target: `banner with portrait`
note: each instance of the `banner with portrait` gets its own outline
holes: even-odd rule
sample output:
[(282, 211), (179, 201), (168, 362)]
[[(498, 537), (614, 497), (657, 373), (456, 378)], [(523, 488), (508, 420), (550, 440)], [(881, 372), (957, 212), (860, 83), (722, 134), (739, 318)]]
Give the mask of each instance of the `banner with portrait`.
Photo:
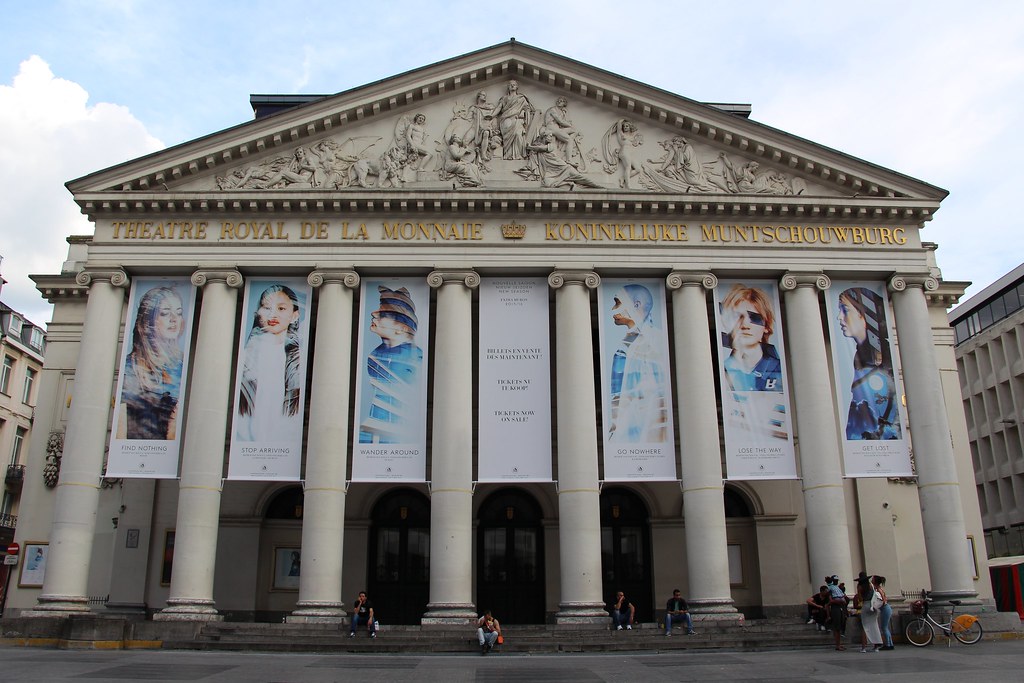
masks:
[(426, 423), (429, 322), (429, 288), (424, 278), (364, 279), (361, 286), (360, 321), (356, 371), (356, 411), (354, 424), (352, 481), (389, 481), (424, 482), (426, 477)]
[(892, 344), (894, 338), (893, 317), (884, 284), (879, 282), (834, 282), (827, 292), (831, 345), (840, 428), (843, 435), (844, 466), (846, 477), (888, 477), (909, 476), (913, 475), (904, 424), (903, 395), (897, 360)]
[(523, 481), (552, 481), (549, 311), (549, 287), (545, 278), (484, 278), (479, 289), (479, 399), (478, 480), (482, 482)]
[(787, 384), (788, 379), (778, 289), (775, 282), (755, 280), (720, 280), (714, 294), (725, 442), (727, 478), (733, 480), (790, 479), (797, 477), (791, 413)]
[(665, 286), (662, 280), (603, 280), (598, 291), (604, 452), (604, 481), (654, 480), (669, 481), (678, 479), (676, 461), (665, 301)]
[(253, 278), (246, 281), (234, 392), (234, 409), (229, 456), (228, 479), (296, 481), (300, 479), (305, 404), (311, 287), (304, 278)]
[(105, 476), (120, 478), (176, 478), (178, 474), (181, 434), (187, 385), (187, 372), (192, 334), (195, 288), (188, 277), (139, 278), (132, 281), (120, 361), (113, 420)]

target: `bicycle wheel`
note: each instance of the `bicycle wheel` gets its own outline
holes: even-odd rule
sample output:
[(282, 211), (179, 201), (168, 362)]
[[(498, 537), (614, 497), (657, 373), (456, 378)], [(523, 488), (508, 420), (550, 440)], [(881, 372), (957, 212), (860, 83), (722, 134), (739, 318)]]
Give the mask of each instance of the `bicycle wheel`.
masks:
[(950, 625), (953, 636), (960, 642), (964, 644), (973, 644), (977, 642), (982, 638), (983, 630), (980, 622), (974, 617), (970, 615), (961, 615), (952, 621)]
[(918, 647), (924, 647), (930, 644), (934, 637), (934, 630), (930, 623), (921, 618), (917, 618), (909, 622), (905, 628), (905, 636), (907, 641), (911, 644)]

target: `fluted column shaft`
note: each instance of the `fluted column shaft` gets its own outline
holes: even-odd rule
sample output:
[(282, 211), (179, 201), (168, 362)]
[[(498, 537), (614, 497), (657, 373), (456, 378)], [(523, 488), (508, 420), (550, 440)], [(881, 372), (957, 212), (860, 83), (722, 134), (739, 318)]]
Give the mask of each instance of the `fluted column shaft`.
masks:
[(480, 285), (479, 275), (472, 271), (432, 271), (427, 279), (429, 285), (437, 290), (434, 354), (434, 375), (431, 483), (430, 601), (422, 622), (426, 624), (470, 623), (477, 617), (472, 600), (473, 492), (472, 486), (473, 420), (472, 289)]
[(353, 301), (352, 289), (359, 285), (359, 276), (351, 270), (314, 271), (307, 279), (311, 286), (320, 288), (318, 304), (307, 444), (302, 528), (302, 568), (297, 609), (286, 619), (290, 622), (341, 622), (346, 615), (341, 594), (348, 445)]
[(601, 284), (597, 273), (582, 271), (558, 271), (549, 275), (549, 285), (555, 289), (556, 378), (558, 473), (559, 538), (561, 576), (561, 598), (556, 623), (601, 623), (609, 619), (602, 600), (600, 501), (599, 496), (597, 427), (594, 417), (597, 413), (594, 380), (595, 375), (589, 291)]
[(64, 443), (44, 585), (36, 609), (43, 614), (88, 612), (87, 585), (96, 524), (99, 489), (110, 420), (112, 387), (127, 277), (123, 271), (83, 271), (75, 278), (79, 285), (90, 286), (75, 376), (74, 391)]
[(977, 595), (973, 587), (973, 569), (968, 568), (966, 548), (967, 537), (948, 419), (946, 411), (925, 292), (937, 288), (938, 282), (930, 277), (897, 275), (890, 282), (907, 402), (911, 436), (917, 473), (927, 558), (933, 595), (939, 599), (971, 598)]
[(829, 278), (821, 273), (788, 273), (781, 280), (781, 287), (785, 293), (787, 341), (793, 378), (794, 414), (798, 438), (809, 551), (811, 581), (815, 586), (826, 575), (837, 574), (846, 581), (853, 578), (836, 411), (829, 370), (818, 293), (831, 285)]
[(242, 285), (242, 277), (236, 270), (199, 270), (192, 275), (192, 283), (203, 288), (202, 306), (190, 385), (175, 531), (175, 552), (168, 607), (153, 616), (155, 620), (180, 621), (220, 620), (213, 597), (213, 589), (229, 402), (232, 384), (231, 368), (235, 349), (232, 343), (235, 331), (237, 290)]
[(686, 558), (689, 578), (688, 601), (694, 613), (719, 614), (725, 618), (738, 616), (731, 597), (719, 430), (716, 403), (707, 399), (715, 395), (714, 368), (707, 311), (707, 292), (717, 286), (717, 279), (712, 273), (690, 272), (672, 272), (667, 279), (667, 285), (673, 292), (672, 300), (674, 321), (675, 373), (678, 401), (677, 412), (680, 428), (682, 451), (683, 509), (686, 528)]

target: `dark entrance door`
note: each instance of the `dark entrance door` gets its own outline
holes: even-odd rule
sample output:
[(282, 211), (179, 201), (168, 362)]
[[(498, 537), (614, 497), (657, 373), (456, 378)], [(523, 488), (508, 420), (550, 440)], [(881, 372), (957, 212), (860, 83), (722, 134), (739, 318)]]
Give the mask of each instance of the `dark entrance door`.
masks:
[(524, 492), (512, 489), (502, 489), (489, 496), (480, 507), (478, 519), (478, 554), (477, 605), (479, 611), (491, 610), (500, 622), (511, 624), (543, 624), (545, 620), (545, 606), (543, 540), (540, 507), (533, 498)]
[(613, 603), (616, 592), (622, 590), (636, 608), (636, 620), (641, 621), (654, 621), (653, 586), (651, 575), (649, 515), (646, 506), (639, 496), (624, 488), (605, 488), (600, 497), (602, 552), (603, 596), (607, 604)]
[(415, 491), (403, 489), (386, 494), (373, 508), (369, 538), (368, 592), (378, 620), (386, 624), (419, 624), (429, 600), (429, 568), (430, 514), (429, 499)]

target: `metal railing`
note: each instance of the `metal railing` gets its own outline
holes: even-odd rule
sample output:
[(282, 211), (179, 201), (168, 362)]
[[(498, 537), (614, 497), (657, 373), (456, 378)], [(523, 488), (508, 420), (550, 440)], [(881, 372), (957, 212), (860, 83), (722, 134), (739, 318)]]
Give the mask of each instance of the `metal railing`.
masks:
[(6, 513), (2, 513), (0, 516), (0, 527), (12, 529), (16, 528), (17, 522), (17, 515), (10, 514)]

